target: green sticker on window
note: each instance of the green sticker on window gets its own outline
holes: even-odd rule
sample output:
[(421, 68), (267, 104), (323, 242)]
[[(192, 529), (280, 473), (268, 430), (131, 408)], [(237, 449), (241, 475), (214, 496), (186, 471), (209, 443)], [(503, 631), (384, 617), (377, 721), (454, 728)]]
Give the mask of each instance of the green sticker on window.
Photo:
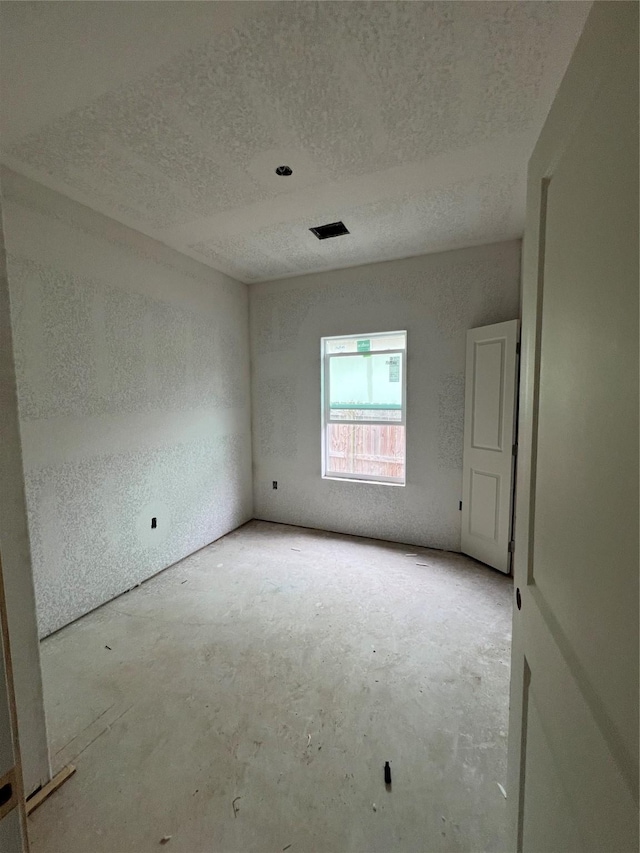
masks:
[(370, 340), (357, 340), (357, 352), (369, 352), (371, 348), (371, 344)]
[(389, 382), (400, 382), (400, 356), (391, 356), (388, 361), (389, 367)]

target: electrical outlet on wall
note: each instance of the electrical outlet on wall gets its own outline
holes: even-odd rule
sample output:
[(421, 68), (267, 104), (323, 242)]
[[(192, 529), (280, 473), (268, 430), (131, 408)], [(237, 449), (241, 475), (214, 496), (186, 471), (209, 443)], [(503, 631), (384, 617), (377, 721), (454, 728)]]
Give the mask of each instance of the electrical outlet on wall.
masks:
[(172, 508), (160, 499), (154, 497), (154, 499), (141, 506), (135, 520), (135, 530), (136, 540), (142, 548), (159, 548), (174, 531), (172, 523)]
[(277, 481), (272, 481), (272, 489), (277, 490), (278, 486), (278, 485)]

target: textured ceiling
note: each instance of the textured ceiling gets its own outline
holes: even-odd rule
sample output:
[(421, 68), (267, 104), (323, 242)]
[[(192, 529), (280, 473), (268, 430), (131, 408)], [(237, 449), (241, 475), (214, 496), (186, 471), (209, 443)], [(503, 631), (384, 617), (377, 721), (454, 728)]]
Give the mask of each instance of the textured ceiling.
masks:
[[(526, 163), (591, 5), (579, 2), (208, 2), (1, 2), (0, 69), (2, 81), (2, 160), (9, 166), (242, 281), (249, 282), (511, 238), (522, 234)], [(351, 235), (319, 243), (307, 228), (341, 218)], [(273, 169), (283, 163), (294, 168), (292, 177), (277, 177)]]

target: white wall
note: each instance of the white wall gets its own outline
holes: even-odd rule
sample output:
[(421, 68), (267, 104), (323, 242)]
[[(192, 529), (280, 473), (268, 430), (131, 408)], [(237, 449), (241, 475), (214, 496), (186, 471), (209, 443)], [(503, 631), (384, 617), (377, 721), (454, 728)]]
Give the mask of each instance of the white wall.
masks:
[[(15, 691), (25, 790), (29, 793), (49, 779), (50, 770), (44, 709), (33, 579), (26, 509), (11, 324), (9, 290), (6, 271), (3, 218), (4, 202), (0, 211), (0, 515), (0, 549), (10, 637)], [(7, 720), (0, 719), (0, 724), (6, 728)], [(5, 819), (3, 832), (9, 832)]]
[[(467, 329), (519, 317), (520, 241), (513, 241), (271, 282), (250, 286), (254, 483), (254, 510), (257, 518), (459, 551), (463, 436), (465, 337)], [(402, 329), (408, 330), (407, 486), (399, 487), (325, 480), (321, 478), (320, 350), (321, 336), (371, 333)], [(278, 480), (278, 490), (272, 490), (272, 480)]]
[[(8, 264), (27, 503), (40, 634), (46, 635), (252, 518), (248, 319), (248, 294), (245, 286), (14, 173), (6, 172), (3, 179)], [(157, 517), (158, 529), (151, 530), (151, 516)]]

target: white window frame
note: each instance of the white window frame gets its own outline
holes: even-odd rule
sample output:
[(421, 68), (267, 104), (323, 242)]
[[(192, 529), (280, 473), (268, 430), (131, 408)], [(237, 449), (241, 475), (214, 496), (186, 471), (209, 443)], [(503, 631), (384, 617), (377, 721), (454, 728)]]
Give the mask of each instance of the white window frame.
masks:
[[(407, 387), (407, 342), (408, 338), (406, 329), (387, 332), (327, 336), (321, 338), (321, 357), (322, 373), (321, 377), (322, 419), (322, 478), (332, 480), (345, 480), (351, 482), (364, 482), (405, 487), (406, 481), (406, 448), (407, 444), (406, 427)], [(401, 407), (401, 420), (377, 419), (373, 418), (364, 420), (360, 419), (352, 421), (331, 418), (329, 377), (330, 359), (336, 357), (362, 356), (367, 354), (376, 355), (401, 355), (400, 363)], [(405, 454), (404, 465), (405, 475), (403, 480), (379, 475), (327, 472), (328, 449), (327, 444), (328, 424), (403, 426), (405, 430)], [(392, 348), (382, 350), (328, 353), (326, 343), (333, 340), (357, 340), (396, 336), (404, 335), (405, 349)]]

